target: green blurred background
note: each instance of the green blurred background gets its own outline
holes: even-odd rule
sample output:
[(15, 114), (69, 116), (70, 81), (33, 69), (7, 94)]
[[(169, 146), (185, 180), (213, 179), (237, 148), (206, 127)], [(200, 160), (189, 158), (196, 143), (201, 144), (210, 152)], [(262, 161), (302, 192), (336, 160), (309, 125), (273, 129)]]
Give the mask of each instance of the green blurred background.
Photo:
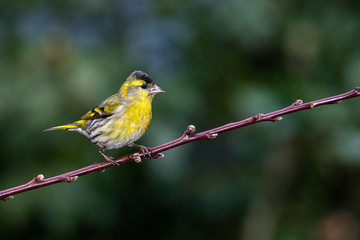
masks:
[[(190, 123), (200, 131), (245, 118), (261, 112), (266, 113), (289, 105), (299, 98), (309, 101), (342, 93), (360, 85), (360, 1), (286, 1), (246, 0), (80, 1), (19, 1), (1, 0), (0, 5), (0, 119), (1, 145), (0, 190), (25, 183), (40, 173), (49, 177), (102, 161), (98, 148), (81, 135), (67, 132), (41, 132), (45, 128), (73, 121), (116, 91), (132, 70), (144, 70), (167, 92), (156, 97), (153, 103), (153, 120), (146, 134), (138, 143), (148, 146), (155, 146), (179, 137)], [(285, 116), (281, 122), (258, 124), (223, 134), (213, 141), (196, 142), (165, 152), (165, 159), (146, 160), (141, 164), (130, 163), (81, 177), (72, 184), (58, 184), (18, 195), (12, 201), (0, 202), (0, 239), (226, 239), (257, 240), (267, 239), (292, 240), (302, 239), (345, 240), (360, 239), (360, 99), (355, 98), (336, 105), (322, 107)], [(115, 157), (135, 150), (126, 148), (107, 152)]]

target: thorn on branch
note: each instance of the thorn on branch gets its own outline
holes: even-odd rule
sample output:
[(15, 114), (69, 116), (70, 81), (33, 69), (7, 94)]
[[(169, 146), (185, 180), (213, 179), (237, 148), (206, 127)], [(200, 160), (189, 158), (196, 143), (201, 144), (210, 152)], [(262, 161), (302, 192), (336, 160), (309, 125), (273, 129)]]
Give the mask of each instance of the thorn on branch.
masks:
[(78, 178), (78, 176), (74, 176), (72, 177), (65, 177), (64, 180), (65, 181), (68, 183), (70, 183), (76, 181)]
[(215, 138), (219, 135), (216, 133), (211, 133), (206, 135), (206, 139), (210, 140)]
[(310, 108), (313, 109), (317, 104), (318, 103), (310, 103)]
[(262, 113), (260, 113), (250, 118), (250, 120), (252, 123), (257, 121), (263, 118), (264, 116), (264, 114)]
[(303, 101), (300, 99), (297, 100), (291, 105), (296, 106), (303, 104)]
[(151, 157), (155, 159), (163, 158), (164, 156), (164, 154), (160, 153), (158, 153), (154, 155)]
[(260, 113), (256, 115), (255, 118), (257, 120), (259, 120), (263, 118), (264, 116), (264, 114), (262, 113)]
[(279, 116), (280, 117), (275, 117), (270, 120), (273, 122), (279, 121), (283, 119), (283, 117)]
[(10, 200), (15, 198), (12, 196), (7, 196), (7, 197), (0, 199), (4, 201)]
[(129, 158), (135, 162), (137, 163), (141, 163), (141, 158), (138, 153), (132, 153), (134, 154), (130, 154)]
[(354, 93), (358, 95), (360, 95), (360, 87), (356, 87), (354, 90)]

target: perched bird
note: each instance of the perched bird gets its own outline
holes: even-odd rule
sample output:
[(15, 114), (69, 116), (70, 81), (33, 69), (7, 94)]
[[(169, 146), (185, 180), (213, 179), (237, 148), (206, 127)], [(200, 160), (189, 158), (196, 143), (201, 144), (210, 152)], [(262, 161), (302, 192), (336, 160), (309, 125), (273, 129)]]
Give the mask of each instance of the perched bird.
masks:
[(126, 145), (139, 147), (144, 153), (149, 151), (146, 147), (134, 144), (145, 132), (148, 127), (152, 117), (152, 113), (151, 104), (153, 99), (156, 94), (164, 92), (147, 74), (141, 71), (134, 71), (122, 85), (119, 91), (105, 100), (97, 107), (89, 111), (77, 121), (64, 125), (53, 127), (43, 131), (61, 130), (74, 131), (82, 134), (89, 138), (92, 142), (100, 147), (99, 153), (108, 161), (116, 164), (112, 157), (105, 155), (103, 151), (107, 149), (113, 149), (120, 148)]

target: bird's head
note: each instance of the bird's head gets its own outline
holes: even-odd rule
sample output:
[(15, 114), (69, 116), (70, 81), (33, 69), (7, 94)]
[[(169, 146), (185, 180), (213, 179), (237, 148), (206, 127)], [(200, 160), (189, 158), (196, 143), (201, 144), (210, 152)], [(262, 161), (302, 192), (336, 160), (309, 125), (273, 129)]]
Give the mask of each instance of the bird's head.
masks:
[(152, 100), (155, 95), (159, 93), (163, 93), (164, 92), (161, 88), (156, 85), (154, 81), (150, 78), (150, 76), (145, 73), (141, 71), (134, 71), (134, 72), (130, 74), (130, 75), (121, 87), (119, 91), (120, 95), (128, 102), (137, 101)]

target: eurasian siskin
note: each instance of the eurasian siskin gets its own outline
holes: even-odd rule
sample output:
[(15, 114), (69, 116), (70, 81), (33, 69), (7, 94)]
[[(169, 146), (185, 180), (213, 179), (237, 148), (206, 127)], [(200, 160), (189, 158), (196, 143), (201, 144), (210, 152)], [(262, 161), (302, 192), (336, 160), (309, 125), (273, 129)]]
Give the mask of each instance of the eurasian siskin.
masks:
[(152, 117), (152, 113), (151, 104), (153, 99), (156, 94), (164, 92), (147, 74), (141, 71), (134, 71), (122, 85), (119, 91), (105, 100), (97, 107), (89, 111), (77, 121), (64, 125), (53, 127), (44, 131), (59, 130), (64, 130), (77, 132), (82, 134), (89, 138), (92, 142), (100, 147), (99, 151), (106, 160), (115, 164), (113, 158), (103, 154), (103, 150), (120, 148), (126, 145), (140, 147), (142, 151), (146, 151), (144, 146), (132, 144), (143, 135), (148, 127)]

